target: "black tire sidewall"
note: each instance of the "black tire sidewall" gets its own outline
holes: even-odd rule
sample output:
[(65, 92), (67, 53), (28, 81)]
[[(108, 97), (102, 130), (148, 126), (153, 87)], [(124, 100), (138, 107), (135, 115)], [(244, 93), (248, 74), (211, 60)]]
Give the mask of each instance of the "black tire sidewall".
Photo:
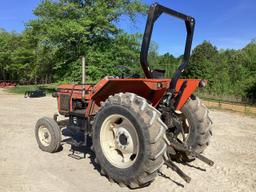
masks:
[(198, 129), (197, 123), (198, 125), (198, 120), (193, 113), (192, 109), (191, 108), (190, 110), (188, 106), (184, 106), (181, 110), (185, 117), (188, 121), (189, 125), (189, 135), (186, 141), (187, 146), (193, 148), (191, 149), (195, 149), (198, 144), (197, 141), (198, 136), (200, 133)]
[[(149, 134), (146, 128), (145, 129), (146, 125), (137, 113), (123, 106), (117, 105), (109, 105), (100, 111), (100, 113), (96, 118), (94, 127), (93, 132), (93, 145), (97, 160), (99, 161), (100, 165), (103, 165), (104, 171), (112, 178), (116, 181), (126, 181), (130, 179), (134, 178), (144, 172), (144, 165), (150, 154), (149, 155), (150, 150), (148, 149), (149, 145)], [(123, 169), (118, 168), (112, 165), (106, 158), (102, 150), (100, 142), (100, 133), (102, 124), (106, 118), (113, 114), (119, 114), (124, 116), (133, 123), (138, 135), (139, 141), (139, 152), (137, 157), (134, 163), (130, 167)]]
[[(35, 135), (38, 145), (40, 149), (47, 152), (51, 152), (52, 153), (57, 151), (60, 145), (61, 141), (61, 133), (57, 124), (54, 120), (46, 117), (42, 117), (44, 118), (39, 119), (36, 124), (35, 129)], [(38, 135), (39, 129), (42, 125), (48, 129), (51, 136), (51, 143), (47, 146), (43, 145), (40, 140)]]

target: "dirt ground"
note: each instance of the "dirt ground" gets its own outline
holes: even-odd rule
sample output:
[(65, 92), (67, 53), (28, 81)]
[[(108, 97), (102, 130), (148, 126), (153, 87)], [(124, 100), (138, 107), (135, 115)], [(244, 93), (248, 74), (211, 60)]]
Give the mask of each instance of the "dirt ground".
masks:
[[(98, 172), (89, 155), (84, 159), (78, 160), (68, 157), (70, 146), (65, 143), (64, 148), (61, 152), (53, 154), (46, 153), (39, 150), (34, 135), (34, 126), (38, 118), (45, 116), (51, 116), (56, 110), (56, 102), (54, 98), (49, 97), (30, 99), (26, 99), (21, 95), (13, 95), (7, 94), (0, 90), (0, 192), (63, 192), (79, 192), (92, 191), (97, 192), (116, 191), (131, 191), (127, 188), (120, 188), (117, 184), (112, 184)], [(168, 191), (173, 192), (177, 191), (190, 192), (196, 191), (197, 192), (209, 191), (213, 192), (228, 191), (256, 191), (256, 118), (248, 117), (236, 113), (216, 111), (211, 111), (210, 114), (214, 123), (213, 127), (214, 135), (209, 146), (205, 152), (206, 156), (213, 160), (215, 164), (212, 168), (197, 160), (191, 163), (191, 166), (180, 166), (192, 179), (191, 184), (186, 183), (175, 173), (164, 166), (162, 171), (163, 175), (158, 177), (150, 186), (142, 189), (132, 190), (138, 192), (146, 191), (148, 192), (159, 191), (163, 192)]]

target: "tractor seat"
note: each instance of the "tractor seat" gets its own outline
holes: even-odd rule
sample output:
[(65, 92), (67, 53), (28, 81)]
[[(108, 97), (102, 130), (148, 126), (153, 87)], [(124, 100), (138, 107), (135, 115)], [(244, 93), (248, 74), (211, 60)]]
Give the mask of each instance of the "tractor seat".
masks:
[(156, 79), (163, 79), (165, 74), (165, 70), (160, 69), (156, 69), (152, 71), (152, 77)]

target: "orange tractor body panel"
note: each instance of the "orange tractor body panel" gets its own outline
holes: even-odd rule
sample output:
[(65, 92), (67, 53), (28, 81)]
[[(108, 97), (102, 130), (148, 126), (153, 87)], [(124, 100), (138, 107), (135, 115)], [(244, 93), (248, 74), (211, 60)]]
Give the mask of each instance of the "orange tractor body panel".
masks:
[[(157, 107), (159, 103), (167, 91), (171, 81), (171, 79), (147, 79), (143, 78), (133, 79), (120, 79), (104, 78), (94, 85), (80, 85), (66, 84), (58, 86), (58, 94), (67, 94), (70, 98), (70, 111), (72, 111), (72, 100), (79, 100), (83, 99), (88, 101), (88, 105), (85, 116), (88, 116), (96, 114), (99, 108), (101, 102), (103, 102), (111, 95), (122, 92), (129, 92), (134, 93), (148, 100), (148, 102), (152, 104), (152, 106)], [(200, 80), (196, 79), (180, 79), (177, 82), (176, 91), (177, 95), (182, 85), (185, 80), (187, 81), (187, 85), (183, 91), (178, 102), (176, 106), (176, 110), (180, 110), (187, 100), (199, 85)], [(69, 112), (67, 111), (61, 111), (60, 106), (60, 97), (58, 97), (58, 106), (59, 112)], [(82, 93), (84, 89), (84, 94)]]

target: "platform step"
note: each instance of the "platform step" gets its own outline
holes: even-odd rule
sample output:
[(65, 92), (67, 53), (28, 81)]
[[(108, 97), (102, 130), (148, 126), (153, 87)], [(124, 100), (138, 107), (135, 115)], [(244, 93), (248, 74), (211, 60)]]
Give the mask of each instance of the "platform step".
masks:
[(75, 151), (71, 149), (72, 150), (69, 150), (73, 152), (70, 154), (68, 154), (68, 156), (77, 160), (84, 159), (85, 158), (85, 154), (77, 151)]

